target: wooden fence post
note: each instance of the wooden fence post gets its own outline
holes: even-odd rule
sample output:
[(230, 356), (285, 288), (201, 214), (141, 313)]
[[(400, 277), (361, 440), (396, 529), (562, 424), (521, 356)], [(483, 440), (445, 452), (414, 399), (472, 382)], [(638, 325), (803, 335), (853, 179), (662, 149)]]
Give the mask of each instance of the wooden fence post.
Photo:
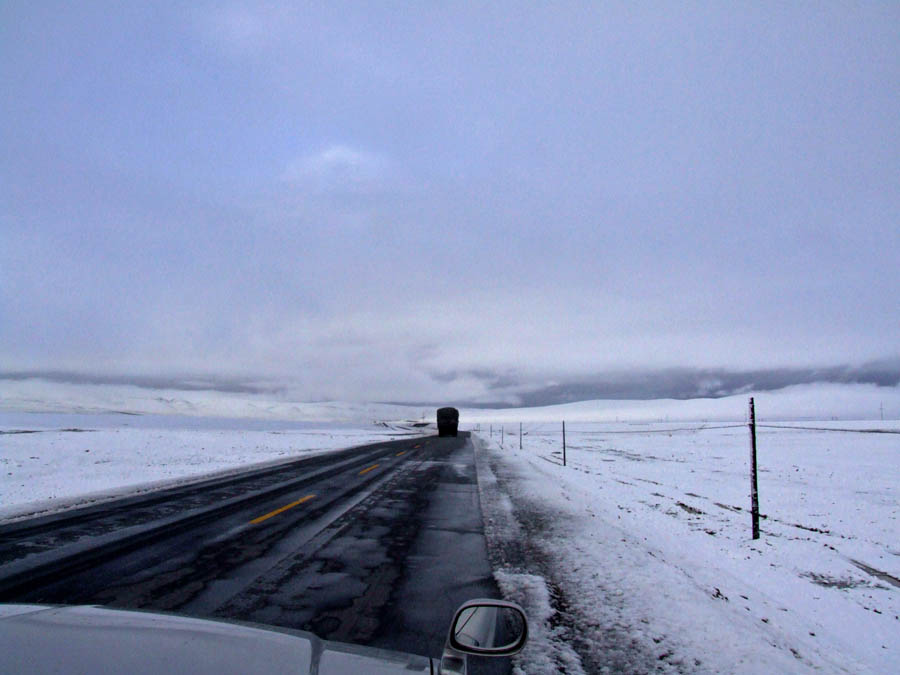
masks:
[(757, 453), (755, 413), (754, 398), (750, 396), (749, 405), (749, 423), (751, 443), (751, 495), (752, 537), (754, 540), (759, 539), (760, 535), (759, 530), (759, 514), (758, 491), (757, 468)]

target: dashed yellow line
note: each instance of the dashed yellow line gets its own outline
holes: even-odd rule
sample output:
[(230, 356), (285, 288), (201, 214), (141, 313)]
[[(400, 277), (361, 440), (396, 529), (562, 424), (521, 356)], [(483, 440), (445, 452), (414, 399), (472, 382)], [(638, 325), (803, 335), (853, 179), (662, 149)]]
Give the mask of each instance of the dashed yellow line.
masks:
[(395, 457), (396, 456), (398, 457), (404, 455), (407, 451), (403, 451), (396, 453)]
[(317, 496), (314, 494), (310, 494), (296, 501), (279, 508), (271, 512), (250, 521), (251, 524), (257, 524), (266, 520), (287, 510), (312, 499)]
[(358, 475), (363, 475), (373, 470), (379, 466), (379, 464), (376, 464), (360, 471)]

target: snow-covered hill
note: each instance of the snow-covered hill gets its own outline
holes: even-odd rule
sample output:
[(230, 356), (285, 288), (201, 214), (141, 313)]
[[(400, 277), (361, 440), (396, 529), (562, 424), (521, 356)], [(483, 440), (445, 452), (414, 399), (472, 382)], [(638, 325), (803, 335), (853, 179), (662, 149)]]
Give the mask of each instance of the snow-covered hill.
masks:
[[(261, 394), (200, 390), (155, 389), (128, 385), (58, 383), (40, 379), (20, 380), (0, 380), (0, 411), (76, 413), (119, 413), (320, 422), (367, 424), (375, 420), (432, 420), (435, 406), (416, 406), (338, 401), (293, 401), (289, 394)], [(730, 397), (680, 400), (612, 400), (584, 401), (546, 407), (491, 409), (461, 407), (461, 425), (474, 425), (483, 423), (533, 421), (610, 422), (621, 421), (739, 421), (746, 418), (748, 396), (755, 396), (760, 419), (822, 420), (843, 419), (861, 420), (900, 419), (900, 388), (858, 384), (810, 384), (788, 387), (777, 391), (748, 392)], [(454, 405), (453, 400), (439, 402)]]

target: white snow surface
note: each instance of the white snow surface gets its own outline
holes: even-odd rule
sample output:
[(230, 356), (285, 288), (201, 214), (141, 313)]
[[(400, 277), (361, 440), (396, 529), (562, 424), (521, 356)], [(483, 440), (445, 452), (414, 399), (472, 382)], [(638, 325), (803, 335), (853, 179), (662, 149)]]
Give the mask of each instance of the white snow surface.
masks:
[[(900, 389), (859, 385), (810, 385), (756, 394), (762, 538), (750, 540), (747, 396), (685, 401), (594, 401), (534, 409), (460, 411), (463, 428), (474, 429), (482, 509), (495, 576), (504, 595), (525, 605), (532, 622), (530, 643), (516, 662), (517, 673), (672, 672), (900, 672), (900, 529), (897, 522), (900, 479), (900, 422), (894, 421), (900, 414)], [(3, 383), (0, 419), (0, 520), (13, 520), (222, 473), (423, 431), (386, 420), (431, 419), (433, 409), (376, 404), (292, 403), (255, 395), (212, 392), (162, 392), (126, 386), (64, 385), (31, 380)], [(561, 466), (562, 420), (567, 420), (567, 466)]]
[(765, 427), (758, 429), (759, 485), (762, 536), (753, 542), (749, 509), (749, 430), (744, 424), (568, 424), (565, 467), (562, 463), (562, 433), (558, 424), (524, 423), (521, 451), (517, 424), (506, 426), (501, 449), (497, 426), (491, 439), (484, 428), (477, 434), (479, 481), (491, 557), (504, 595), (523, 604), (532, 618), (532, 639), (516, 662), (517, 673), (644, 672), (788, 673), (809, 671), (900, 673), (900, 529), (897, 524), (900, 483), (900, 422), (797, 423), (780, 426), (886, 430), (894, 434)]
[(350, 426), (338, 423), (297, 423), (260, 420), (131, 415), (85, 415), (0, 412), (0, 523), (70, 509), (129, 494), (135, 494), (213, 476), (239, 472), (249, 468), (290, 461), (304, 456), (421, 433), (418, 429), (388, 424)]
[(717, 421), (742, 421), (746, 419), (749, 396), (755, 397), (758, 418), (774, 420), (859, 420), (900, 419), (900, 387), (885, 387), (868, 384), (849, 384), (815, 383), (787, 387), (772, 391), (748, 391), (742, 394), (714, 398), (635, 400), (594, 400), (534, 408), (470, 409), (461, 410), (461, 419), (468, 423), (545, 422), (566, 420), (570, 422)]
[(230, 392), (207, 390), (162, 389), (120, 384), (61, 383), (38, 378), (0, 380), (0, 411), (17, 412), (83, 414), (118, 414), (265, 420), (276, 421), (341, 422), (348, 426), (361, 426), (377, 420), (419, 419), (425, 413), (431, 418), (435, 412), (433, 407), (417, 407), (378, 403), (334, 401), (297, 401), (275, 393)]

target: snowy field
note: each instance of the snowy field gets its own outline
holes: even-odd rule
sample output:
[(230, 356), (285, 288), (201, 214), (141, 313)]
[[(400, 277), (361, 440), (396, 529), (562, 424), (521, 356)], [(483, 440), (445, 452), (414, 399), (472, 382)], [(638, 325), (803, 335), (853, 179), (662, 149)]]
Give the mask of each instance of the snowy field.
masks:
[(408, 427), (359, 422), (357, 426), (334, 422), (305, 423), (247, 419), (199, 418), (169, 415), (55, 414), (0, 412), (0, 522), (81, 506), (101, 500), (187, 482), (213, 474), (220, 475), (241, 471), (253, 465), (272, 464), (348, 447), (398, 438), (419, 431)]
[(763, 536), (751, 541), (749, 505), (749, 432), (744, 424), (568, 424), (566, 466), (562, 467), (562, 438), (559, 424), (523, 424), (522, 447), (519, 451), (518, 423), (505, 425), (502, 449), (498, 424), (492, 437), (482, 424), (479, 475), (492, 555), (503, 591), (527, 605), (532, 616), (546, 616), (521, 659), (522, 672), (553, 672), (563, 664), (568, 672), (809, 672), (900, 672), (900, 422), (778, 423), (783, 426), (887, 430), (895, 433), (866, 433), (765, 427), (758, 429), (759, 485)]

